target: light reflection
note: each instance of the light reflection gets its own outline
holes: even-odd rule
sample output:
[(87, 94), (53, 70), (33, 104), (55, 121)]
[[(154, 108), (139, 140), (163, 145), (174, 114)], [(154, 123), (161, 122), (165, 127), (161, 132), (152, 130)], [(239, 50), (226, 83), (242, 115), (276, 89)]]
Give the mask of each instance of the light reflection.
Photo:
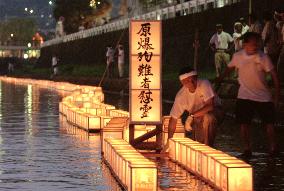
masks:
[[(2, 112), (2, 81), (0, 81), (0, 122), (2, 125), (2, 115), (3, 117)], [(0, 129), (1, 131), (1, 127), (0, 125)]]
[(26, 92), (24, 100), (25, 100), (25, 110), (27, 123), (27, 127), (26, 131), (31, 135), (32, 121), (32, 101), (33, 103), (32, 96), (32, 85), (29, 84), (27, 87), (27, 92)]
[[(96, 156), (100, 155), (100, 146), (101, 142), (100, 138), (100, 134), (91, 134), (86, 131), (75, 126), (67, 122), (66, 117), (60, 114), (59, 118), (60, 124), (60, 133), (63, 134), (72, 136), (76, 141), (76, 144), (83, 144), (87, 146), (88, 146), (87, 152), (88, 152), (94, 157), (92, 157), (87, 160), (91, 163), (93, 163), (92, 168), (101, 170), (102, 174), (103, 181), (104, 181), (107, 188), (103, 190), (121, 191), (122, 190), (116, 180), (111, 173), (107, 166), (103, 162), (99, 161), (101, 158)], [(93, 178), (94, 184), (96, 184), (97, 178), (97, 174), (92, 175), (92, 174), (88, 175), (92, 178)], [(98, 164), (102, 164), (100, 165), (98, 167)]]
[(175, 163), (169, 160), (170, 159), (161, 158), (160, 160), (158, 159), (154, 159), (152, 160), (157, 160), (158, 165), (160, 168), (158, 173), (159, 187), (160, 190), (170, 191), (171, 190), (188, 190), (209, 191), (213, 191), (214, 189), (197, 177), (188, 172), (184, 169)]

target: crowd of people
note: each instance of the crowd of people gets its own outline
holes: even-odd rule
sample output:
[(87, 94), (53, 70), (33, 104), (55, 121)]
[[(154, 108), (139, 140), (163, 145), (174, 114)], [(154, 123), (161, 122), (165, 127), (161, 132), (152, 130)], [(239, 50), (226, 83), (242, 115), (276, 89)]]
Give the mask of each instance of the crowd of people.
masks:
[[(284, 63), (284, 51), (283, 47), (284, 41), (284, 29), (283, 25), (284, 21), (284, 10), (278, 10), (273, 13), (265, 12), (263, 16), (263, 21), (258, 20), (255, 15), (251, 14), (248, 19), (249, 25), (243, 17), (234, 23), (234, 33), (231, 35), (223, 30), (222, 24), (216, 24), (216, 33), (212, 36), (210, 40), (209, 45), (215, 55), (215, 60), (216, 76), (218, 77), (231, 60), (231, 53), (240, 51), (242, 48), (243, 35), (247, 32), (254, 32), (260, 35), (262, 40), (261, 42), (260, 49), (264, 51), (264, 53), (268, 55), (272, 62), (275, 68), (279, 75), (283, 71)], [(281, 74), (281, 82), (284, 78)]]
[[(210, 40), (209, 45), (215, 55), (216, 78), (215, 82), (219, 83), (234, 70), (238, 77), (239, 87), (236, 105), (236, 121), (240, 125), (241, 139), (243, 143), (243, 157), (251, 157), (252, 151), (250, 129), (251, 122), (257, 112), (266, 130), (269, 143), (269, 152), (272, 157), (279, 153), (275, 137), (274, 123), (275, 121), (275, 114), (278, 106), (280, 93), (280, 85), (277, 73), (282, 75), (280, 68), (284, 66), (284, 11), (275, 11), (273, 18), (270, 13), (265, 13), (263, 26), (254, 16), (250, 15), (250, 24), (247, 25), (244, 18), (239, 19), (234, 25), (234, 32), (232, 36), (228, 33), (224, 32), (221, 24), (216, 24), (216, 32)], [(222, 120), (224, 114), (220, 100), (209, 81), (198, 79), (198, 72), (189, 67), (181, 68), (179, 77), (182, 87), (177, 94), (170, 113), (169, 132), (169, 138), (173, 137), (176, 127), (177, 120), (186, 110), (189, 114), (185, 123), (186, 131), (188, 124), (193, 132), (193, 138), (202, 143), (213, 146), (216, 133), (216, 129)], [(266, 75), (270, 75), (274, 85), (274, 95), (272, 95), (266, 80)], [(234, 47), (234, 53), (231, 60), (230, 52)], [(163, 149), (165, 152), (168, 148), (168, 142)]]

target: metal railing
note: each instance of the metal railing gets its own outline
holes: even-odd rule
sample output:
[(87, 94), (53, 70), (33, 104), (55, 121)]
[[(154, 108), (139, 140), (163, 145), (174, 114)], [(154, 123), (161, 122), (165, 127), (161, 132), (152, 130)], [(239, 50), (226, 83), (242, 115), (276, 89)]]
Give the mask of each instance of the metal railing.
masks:
[[(217, 8), (239, 2), (241, 0), (192, 0), (185, 2), (160, 9), (140, 15), (133, 16), (131, 19), (138, 20), (163, 20), (173, 18), (179, 16), (191, 14), (200, 12), (209, 8)], [(40, 47), (45, 47), (57, 44), (85, 38), (98, 35), (109, 32), (124, 29), (129, 27), (130, 18), (126, 18), (124, 19), (116, 20), (112, 22), (106, 24), (81, 31), (50, 40), (44, 42)]]

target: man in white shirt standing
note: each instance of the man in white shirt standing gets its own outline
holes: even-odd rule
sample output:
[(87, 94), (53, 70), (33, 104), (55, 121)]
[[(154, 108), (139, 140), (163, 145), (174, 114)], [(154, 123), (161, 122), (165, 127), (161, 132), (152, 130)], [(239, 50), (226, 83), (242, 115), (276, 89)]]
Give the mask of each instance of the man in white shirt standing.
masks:
[(233, 34), (234, 43), (235, 47), (235, 52), (236, 52), (242, 49), (242, 42), (241, 38), (242, 34), (242, 27), (243, 27), (241, 23), (240, 22), (236, 22), (234, 25), (235, 32)]
[[(240, 86), (238, 93), (236, 105), (236, 117), (237, 121), (240, 125), (241, 131), (241, 137), (243, 141), (244, 150), (243, 157), (250, 157), (252, 154), (250, 136), (250, 124), (255, 113), (258, 113), (263, 124), (265, 125), (270, 146), (270, 154), (273, 155), (276, 153), (276, 142), (274, 136), (274, 126), (273, 126), (275, 118), (275, 106), (277, 108), (280, 91), (278, 78), (273, 65), (269, 57), (260, 50), (261, 38), (259, 34), (252, 32), (247, 32), (243, 37), (243, 50), (236, 52), (233, 57), (225, 72), (217, 81), (220, 81), (227, 75), (236, 68), (238, 69), (238, 79)], [(270, 74), (274, 83), (275, 89), (275, 94), (273, 98), (266, 82), (266, 74)]]
[(124, 74), (124, 52), (123, 45), (119, 44), (118, 49), (118, 66), (119, 78), (122, 78)]
[(217, 32), (212, 36), (210, 40), (209, 45), (213, 52), (215, 52), (215, 62), (216, 72), (216, 76), (219, 77), (222, 71), (222, 64), (223, 64), (227, 65), (224, 67), (226, 67), (230, 60), (230, 55), (229, 53), (230, 47), (233, 41), (233, 39), (230, 34), (227, 33), (223, 31), (223, 27), (222, 24), (217, 24), (216, 27)]
[(114, 55), (114, 51), (112, 47), (110, 46), (107, 47), (106, 58), (106, 62), (107, 66), (106, 71), (107, 78), (112, 78), (113, 76)]
[(55, 54), (53, 54), (52, 59), (52, 64), (53, 72), (53, 76), (59, 75), (58, 74), (58, 59)]
[[(208, 145), (213, 146), (215, 137), (215, 132), (218, 120), (222, 113), (220, 109), (221, 103), (219, 98), (214, 91), (209, 81), (205, 80), (198, 79), (197, 72), (189, 67), (186, 67), (181, 69), (179, 76), (179, 80), (183, 86), (178, 92), (175, 98), (175, 100), (170, 113), (171, 117), (169, 123), (168, 137), (171, 138), (173, 137), (176, 127), (177, 121), (185, 111), (189, 111), (189, 115), (186, 124), (189, 123), (193, 129), (194, 135), (194, 139), (200, 142)], [(168, 142), (163, 150), (164, 152), (168, 147)]]

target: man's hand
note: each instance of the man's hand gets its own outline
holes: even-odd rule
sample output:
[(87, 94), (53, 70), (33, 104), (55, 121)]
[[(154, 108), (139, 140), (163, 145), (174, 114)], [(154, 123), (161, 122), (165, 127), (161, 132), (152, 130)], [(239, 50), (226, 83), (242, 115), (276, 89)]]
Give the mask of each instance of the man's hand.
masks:
[(192, 116), (188, 116), (185, 122), (185, 125), (184, 126), (186, 131), (192, 131), (192, 129), (191, 125), (193, 121), (193, 117)]

